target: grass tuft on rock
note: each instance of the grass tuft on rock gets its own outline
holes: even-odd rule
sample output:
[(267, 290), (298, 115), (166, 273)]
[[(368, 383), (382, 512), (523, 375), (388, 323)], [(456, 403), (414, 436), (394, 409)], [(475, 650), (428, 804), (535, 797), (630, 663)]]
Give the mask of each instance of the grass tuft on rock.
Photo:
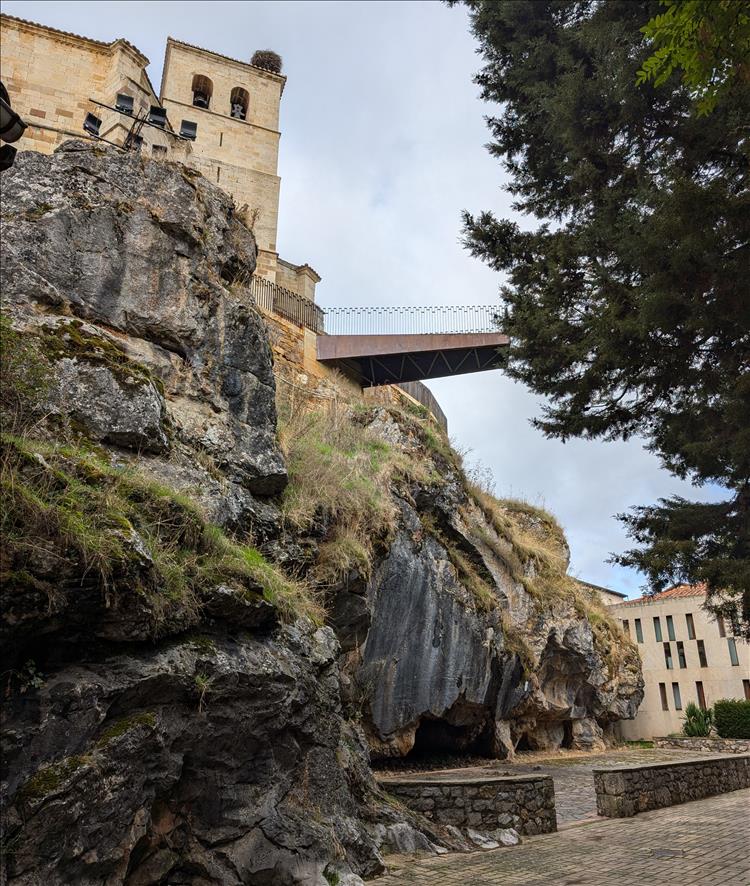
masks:
[(378, 545), (386, 545), (396, 529), (397, 507), (392, 495), (392, 488), (410, 480), (427, 478), (421, 463), (377, 436), (365, 427), (370, 410), (358, 410), (332, 402), (295, 404), (285, 399), (279, 402), (280, 441), (287, 457), (289, 483), (282, 499), (282, 512), (286, 525), (294, 532), (321, 532), (323, 536), (313, 574), (314, 579), (324, 585), (332, 585), (356, 569), (366, 578), (370, 574), (373, 552)]
[(81, 581), (95, 582), (109, 598), (121, 589), (133, 589), (148, 599), (157, 625), (167, 611), (176, 607), (191, 613), (199, 611), (203, 596), (219, 583), (228, 584), (249, 595), (259, 594), (277, 607), (283, 620), (305, 615), (320, 624), (324, 616), (320, 605), (306, 587), (287, 577), (253, 547), (236, 542), (208, 523), (192, 500), (144, 477), (132, 468), (114, 467), (98, 450), (83, 445), (57, 444), (11, 435), (0, 436), (0, 527), (5, 543), (2, 578), (11, 585), (32, 553), (42, 550), (59, 561), (58, 574), (66, 570), (79, 575)]

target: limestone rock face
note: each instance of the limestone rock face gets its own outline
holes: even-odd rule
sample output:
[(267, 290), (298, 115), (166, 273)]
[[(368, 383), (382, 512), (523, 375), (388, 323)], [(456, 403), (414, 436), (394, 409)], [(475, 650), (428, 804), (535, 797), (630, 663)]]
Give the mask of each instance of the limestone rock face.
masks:
[[(364, 873), (380, 869), (378, 850), (361, 822), (361, 808), (350, 784), (371, 790), (356, 734), (342, 721), (335, 656), (338, 648), (330, 629), (315, 630), (300, 624), (266, 638), (244, 634), (229, 623), (200, 638), (175, 640), (137, 655), (94, 649), (46, 680), (31, 706), (21, 699), (5, 717), (6, 791), (16, 797), (8, 826), (24, 821), (13, 857), (11, 883), (144, 884), (178, 882), (219, 884), (325, 882), (322, 873), (331, 856), (331, 820), (348, 861)], [(317, 824), (307, 811), (312, 804), (327, 814)], [(40, 759), (49, 762), (30, 779), (26, 776)]]
[[(480, 753), (503, 757), (512, 756), (516, 747), (544, 750), (566, 747), (591, 750), (604, 747), (617, 719), (634, 717), (644, 692), (637, 651), (621, 637), (595, 628), (602, 618), (595, 607), (584, 611), (563, 597), (537, 602), (510, 567), (508, 543), (470, 498), (454, 466), (438, 458), (439, 486), (411, 486), (410, 502), (399, 496), (399, 528), (387, 551), (378, 559), (366, 590), (367, 618), (360, 605), (356, 645), (347, 637), (349, 651), (344, 665), (369, 712), (365, 724), (373, 756), (402, 756), (412, 751)], [(391, 416), (376, 415), (369, 428), (418, 459), (436, 459), (435, 453), (418, 449), (406, 428), (399, 433)], [(474, 564), (491, 594), (491, 603), (481, 606), (454, 565), (458, 557)], [(352, 597), (348, 587), (337, 593), (334, 612)], [(559, 556), (564, 568), (570, 554), (561, 538)], [(519, 636), (525, 661), (519, 656)]]
[[(284, 627), (261, 587), (238, 590), (220, 583), (193, 600), (155, 586), (153, 548), (124, 518), (116, 533), (123, 556), (104, 588), (83, 558), (40, 545), (29, 549), (22, 564), (0, 562), (2, 577), (13, 584), (0, 605), (0, 669), (3, 673), (2, 882), (16, 886), (181, 883), (327, 886), (326, 871), (353, 885), (382, 869), (379, 828), (415, 819), (385, 804), (368, 769), (365, 739), (342, 711), (336, 637), (302, 619)], [(265, 323), (252, 308), (245, 286), (256, 265), (253, 235), (237, 221), (228, 196), (184, 167), (72, 142), (50, 157), (22, 152), (2, 182), (3, 312), (52, 367), (41, 413), (50, 424), (45, 440), (54, 449), (58, 435), (103, 453), (112, 467), (190, 494), (211, 522), (260, 543), (280, 533), (278, 496), (288, 479), (277, 441), (273, 367)]]
[[(49, 355), (59, 360), (57, 396), (94, 437), (139, 451), (165, 451), (171, 438), (209, 455), (235, 484), (261, 496), (279, 492), (286, 483), (285, 467), (275, 439), (274, 382), (269, 344), (261, 318), (250, 308), (244, 289), (254, 271), (257, 251), (252, 234), (236, 219), (230, 198), (193, 171), (175, 164), (157, 163), (134, 154), (101, 149), (81, 142), (66, 142), (51, 157), (29, 152), (20, 154), (13, 168), (4, 174), (2, 191), (4, 308), (30, 331), (43, 326)], [(142, 379), (122, 379), (116, 370), (129, 358), (144, 367)]]
[[(10, 848), (0, 880), (10, 886), (181, 883), (291, 886), (357, 883), (383, 869), (380, 847), (430, 851), (465, 846), (465, 838), (387, 801), (374, 782), (367, 755), (396, 756), (419, 750), (512, 755), (515, 746), (598, 748), (618, 718), (633, 716), (643, 690), (633, 650), (606, 647), (607, 633), (569, 602), (553, 599), (540, 607), (518, 573), (507, 540), (469, 494), (457, 465), (427, 447), (416, 426), (384, 408), (372, 415), (370, 430), (427, 468), (431, 481), (413, 479), (387, 488), (398, 514), (394, 531), (373, 551), (372, 571), (327, 588), (330, 627), (317, 628), (304, 618), (283, 626), (271, 589), (214, 577), (193, 597), (174, 591), (146, 526), (123, 519), (111, 525), (123, 555), (106, 581), (97, 581), (84, 555), (68, 554), (69, 540), (61, 527), (62, 548), (33, 546), (13, 565), (13, 593), (0, 600), (0, 669), (4, 677), (1, 841)], [(101, 453), (118, 478), (129, 470), (193, 498), (209, 521), (260, 547), (267, 557), (304, 576), (327, 528), (325, 515), (316, 520), (315, 537), (298, 537), (283, 523), (280, 496), (289, 478), (277, 438), (273, 366), (265, 323), (253, 309), (245, 287), (255, 267), (256, 245), (225, 194), (190, 169), (71, 141), (50, 157), (23, 152), (2, 179), (3, 307), (13, 325), (37, 345), (53, 371), (43, 410), (52, 430), (18, 471), (36, 469), (56, 446), (58, 431)], [(197, 569), (205, 552), (176, 531), (170, 563)], [(483, 578), (484, 599), (461, 572), (462, 561)], [(559, 559), (568, 557), (564, 540), (557, 538)], [(84, 480), (58, 479), (64, 490)]]

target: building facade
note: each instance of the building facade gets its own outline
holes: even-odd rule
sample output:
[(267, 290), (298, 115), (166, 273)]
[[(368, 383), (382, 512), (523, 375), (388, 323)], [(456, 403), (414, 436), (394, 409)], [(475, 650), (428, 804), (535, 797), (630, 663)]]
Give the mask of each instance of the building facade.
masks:
[(621, 737), (627, 740), (648, 739), (682, 731), (685, 706), (692, 701), (705, 709), (721, 698), (750, 699), (750, 644), (732, 636), (731, 625), (705, 611), (705, 588), (681, 585), (653, 596), (619, 602), (609, 607), (609, 611), (620, 620), (624, 630), (637, 645), (641, 657), (645, 687), (644, 699), (634, 720), (620, 722), (619, 727)]
[[(99, 137), (123, 146), (137, 118), (146, 116), (152, 107), (163, 108), (168, 116), (165, 127), (143, 125), (139, 130), (138, 150), (151, 158), (177, 160), (193, 167), (230, 194), (256, 238), (259, 252), (256, 274), (313, 301), (319, 276), (308, 264), (297, 265), (278, 258), (277, 237), (280, 180), (278, 169), (280, 105), (286, 78), (279, 73), (169, 38), (166, 47), (160, 94), (156, 94), (147, 72), (149, 61), (135, 46), (121, 39), (106, 43), (5, 15), (0, 16), (0, 77), (8, 90), (14, 109), (29, 126), (15, 147), (49, 153), (69, 138), (92, 139), (82, 126), (88, 113), (100, 119)], [(133, 98), (132, 116), (113, 110), (119, 94)], [(176, 138), (182, 131), (190, 131), (191, 139)]]

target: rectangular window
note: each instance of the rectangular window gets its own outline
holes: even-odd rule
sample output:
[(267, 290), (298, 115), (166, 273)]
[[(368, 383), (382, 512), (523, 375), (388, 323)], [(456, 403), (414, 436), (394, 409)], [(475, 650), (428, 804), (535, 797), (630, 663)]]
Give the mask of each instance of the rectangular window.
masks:
[(723, 618), (720, 614), (717, 618), (717, 623), (720, 637), (725, 637), (726, 635), (725, 623)]
[(743, 687), (745, 699), (750, 702), (750, 679), (743, 679)]
[(662, 642), (662, 634), (660, 621), (659, 617), (654, 617), (653, 620), (655, 638), (657, 642)]
[(686, 620), (688, 635), (688, 639), (695, 639), (695, 631), (694, 622), (692, 614), (688, 613), (686, 616)]
[(700, 681), (696, 681), (696, 689), (698, 704), (701, 710), (706, 710), (706, 701), (703, 687), (703, 683)]
[(704, 640), (697, 640), (697, 647), (700, 665), (702, 667), (707, 667), (708, 665), (706, 654)]
[(669, 710), (668, 703), (667, 691), (665, 683), (659, 683), (659, 688), (662, 706), (662, 710), (667, 711)]
[(625, 619), (623, 620), (622, 621), (622, 625), (623, 629), (626, 634), (626, 635), (630, 636), (629, 620)]
[(686, 658), (683, 641), (677, 641), (677, 650), (679, 665), (680, 668), (686, 668), (687, 666)]
[(673, 662), (670, 643), (666, 642), (663, 644), (665, 661), (667, 669), (673, 669)]
[(673, 641), (676, 639), (675, 634), (673, 617), (670, 615), (666, 617), (668, 636), (669, 640)]
[(733, 638), (728, 638), (728, 644), (730, 659), (732, 666), (739, 666), (739, 659), (736, 644), (736, 640)]
[(672, 685), (673, 696), (674, 700), (675, 710), (682, 710), (681, 697), (679, 685), (677, 682), (673, 682)]
[(634, 623), (635, 627), (637, 642), (641, 644), (644, 642), (643, 632), (642, 628), (642, 624), (640, 619), (635, 619)]

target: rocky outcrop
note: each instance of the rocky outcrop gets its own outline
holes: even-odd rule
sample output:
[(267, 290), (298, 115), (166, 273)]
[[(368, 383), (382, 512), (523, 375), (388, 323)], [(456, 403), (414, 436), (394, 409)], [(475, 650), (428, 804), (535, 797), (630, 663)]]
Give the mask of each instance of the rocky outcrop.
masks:
[(32, 703), (23, 695), (6, 711), (5, 743), (8, 793), (16, 798), (4, 826), (19, 836), (14, 847), (11, 883), (146, 884), (165, 882), (216, 883), (324, 883), (323, 870), (340, 854), (342, 869), (350, 864), (363, 873), (379, 869), (377, 847), (361, 822), (361, 796), (372, 790), (358, 736), (342, 720), (335, 655), (338, 648), (330, 629), (286, 628), (273, 637), (250, 636), (233, 624), (134, 653), (103, 648), (82, 653), (47, 677)]
[[(393, 418), (384, 410), (373, 417), (370, 428), (430, 467), (441, 478), (438, 486), (411, 485), (408, 500), (399, 496), (399, 528), (386, 554), (380, 558), (364, 591), (351, 581), (336, 591), (333, 615), (356, 610), (356, 645), (352, 650), (350, 616), (342, 640), (350, 649), (344, 667), (353, 676), (353, 692), (367, 708), (366, 729), (374, 756), (402, 756), (415, 750), (481, 753), (501, 757), (512, 756), (516, 748), (547, 750), (566, 747), (590, 750), (604, 748), (616, 720), (634, 717), (644, 691), (638, 655), (586, 590), (569, 581), (567, 591), (540, 600), (531, 592), (534, 564), (527, 565), (523, 574), (514, 571), (512, 544), (469, 495), (459, 468), (427, 445), (415, 445), (413, 432), (394, 433)], [(461, 572), (466, 567), (480, 579), (491, 599), (479, 599)], [(562, 569), (567, 566), (568, 550), (560, 537)], [(550, 544), (549, 529), (538, 525), (535, 530)]]
[(58, 361), (52, 408), (64, 410), (93, 438), (135, 450), (161, 452), (181, 444), (210, 458), (233, 485), (233, 494), (247, 502), (245, 510), (254, 510), (249, 493), (266, 495), (282, 491), (287, 477), (276, 441), (274, 385), (270, 350), (264, 325), (249, 306), (242, 286), (253, 274), (257, 250), (251, 233), (237, 220), (230, 198), (187, 167), (156, 163), (132, 154), (100, 150), (79, 142), (67, 142), (51, 157), (24, 152), (3, 179), (3, 308), (29, 331), (40, 330), (48, 352)]
[[(23, 152), (2, 179), (3, 311), (50, 372), (32, 416), (23, 415), (23, 434), (2, 439), (16, 463), (11, 552), (0, 562), (5, 587), (0, 612), (6, 750), (2, 770), (4, 874), (13, 886), (164, 883), (350, 886), (383, 869), (381, 850), (408, 846), (427, 851), (466, 846), (465, 838), (389, 801), (373, 781), (367, 755), (400, 756), (423, 749), (511, 756), (516, 747), (599, 746), (616, 719), (634, 714), (643, 688), (634, 654), (598, 611), (563, 593), (535, 596), (536, 559), (519, 557), (508, 535), (470, 490), (446, 443), (425, 430), (424, 421), (379, 407), (336, 419), (368, 426), (367, 466), (393, 452), (422, 471), (403, 470), (384, 491), (392, 531), (379, 534), (342, 581), (321, 580), (315, 560), (332, 535), (333, 517), (318, 508), (307, 531), (295, 533), (280, 497), (289, 479), (277, 436), (274, 373), (265, 323), (252, 307), (246, 285), (255, 267), (256, 244), (226, 195), (188, 168), (71, 141), (50, 157)], [(300, 616), (272, 559), (327, 597), (327, 627)], [(36, 521), (37, 543), (24, 545), (23, 520)], [(541, 531), (533, 514), (525, 514), (527, 538)], [(92, 522), (89, 499), (102, 511)], [(556, 558), (568, 553), (560, 536)]]
[[(2, 524), (17, 534), (2, 560), (3, 720), (2, 804), (3, 882), (14, 884), (307, 884), (350, 883), (383, 869), (379, 850), (392, 824), (413, 829), (417, 821), (386, 803), (373, 782), (361, 733), (343, 715), (334, 634), (304, 618), (283, 626), (275, 599), (262, 581), (210, 579), (200, 594), (167, 579), (178, 570), (222, 570), (222, 549), (208, 562), (213, 535), (173, 491), (188, 490), (209, 521), (257, 540), (279, 533), (277, 499), (288, 478), (277, 440), (273, 367), (265, 324), (252, 308), (245, 285), (255, 267), (256, 245), (226, 195), (186, 168), (69, 142), (50, 158), (25, 152), (2, 178), (3, 312), (49, 370), (34, 416), (21, 415), (22, 435), (2, 444), (17, 462), (15, 510)], [(86, 497), (95, 494), (105, 532), (86, 520)], [(132, 521), (150, 495), (158, 507), (142, 527)]]

